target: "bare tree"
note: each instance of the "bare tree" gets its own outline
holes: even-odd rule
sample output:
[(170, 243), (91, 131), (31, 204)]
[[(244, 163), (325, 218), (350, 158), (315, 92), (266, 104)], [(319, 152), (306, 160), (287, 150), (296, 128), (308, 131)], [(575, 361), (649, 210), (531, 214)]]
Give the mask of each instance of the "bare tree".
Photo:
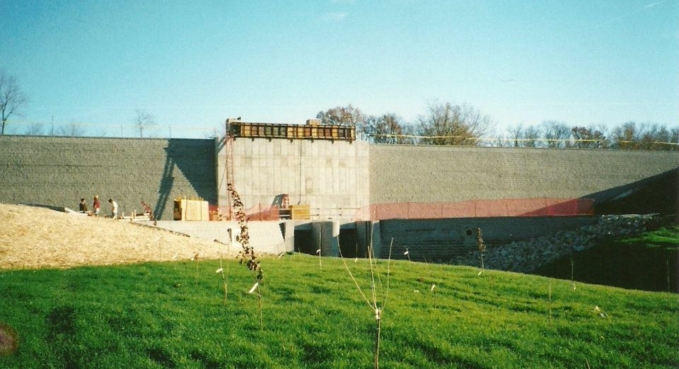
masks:
[(642, 149), (649, 150), (671, 150), (673, 145), (671, 145), (672, 133), (664, 125), (652, 124), (642, 125), (642, 131), (640, 135), (641, 142), (640, 145)]
[(209, 139), (219, 139), (223, 137), (224, 136), (223, 129), (223, 128), (219, 126), (215, 126), (211, 130), (204, 134), (204, 138)]
[(405, 144), (412, 143), (412, 137), (407, 137), (408, 134), (406, 125), (398, 115), (392, 113), (388, 113), (377, 117), (375, 116), (370, 116), (365, 119), (365, 133), (374, 143), (401, 144)]
[(473, 107), (465, 105), (453, 105), (449, 103), (439, 104), (430, 104), (426, 116), (420, 117), (419, 122), (420, 133), (423, 135), (422, 142), (427, 144), (442, 145), (477, 145), (478, 141), (477, 139), (484, 135), (491, 125), (491, 118), (481, 113)]
[(604, 132), (593, 127), (580, 127), (576, 126), (571, 128), (571, 133), (574, 140), (573, 146), (577, 148), (610, 148), (610, 143)]
[(535, 126), (529, 126), (524, 129), (523, 134), (523, 147), (529, 147), (533, 148), (538, 147), (539, 140), (541, 136), (541, 132), (539, 128)]
[(675, 127), (675, 128), (670, 129), (670, 140), (669, 142), (673, 144), (670, 146), (669, 150), (674, 151), (679, 151), (679, 127)]
[(543, 129), (543, 133), (547, 148), (568, 148), (572, 146), (571, 137), (571, 129), (564, 122), (552, 121), (545, 121), (542, 123)]
[(317, 113), (316, 118), (321, 120), (321, 124), (326, 125), (342, 126), (355, 127), (357, 133), (364, 133), (366, 130), (365, 123), (366, 117), (360, 109), (350, 104), (346, 106), (339, 106)]
[(519, 125), (512, 127), (511, 127), (507, 130), (510, 137), (510, 141), (511, 141), (509, 146), (518, 147), (523, 147), (523, 141), (522, 143), (523, 133), (523, 126), (524, 125), (520, 124)]
[(620, 149), (636, 150), (640, 149), (640, 142), (641, 138), (640, 127), (634, 122), (626, 122), (613, 130), (612, 138), (613, 144), (615, 148)]
[(106, 137), (108, 136), (108, 132), (106, 128), (100, 128), (96, 134), (96, 137)]
[(4, 70), (0, 70), (0, 117), (1, 119), (0, 134), (5, 134), (5, 130), (9, 117), (13, 115), (20, 115), (22, 107), (28, 103), (28, 97), (22, 92), (17, 83), (15, 77), (7, 75)]
[(79, 123), (70, 123), (70, 124), (63, 126), (58, 127), (55, 132), (55, 135), (60, 136), (76, 137), (80, 136), (84, 136), (86, 132), (85, 128)]
[(24, 132), (25, 135), (43, 135), (44, 133), (44, 124), (39, 122), (33, 122), (28, 126)]
[(140, 109), (136, 109), (136, 115), (134, 119), (134, 124), (135, 128), (139, 133), (139, 137), (144, 138), (144, 131), (150, 129), (156, 125), (155, 119), (152, 115), (145, 111)]
[(513, 127), (510, 127), (507, 131), (509, 135), (508, 146), (513, 147), (529, 147), (534, 148), (539, 146), (541, 136), (541, 132), (539, 128), (535, 126), (529, 126), (525, 127), (521, 124)]
[(626, 122), (613, 130), (612, 139), (613, 147), (620, 149), (631, 150), (677, 150), (675, 143), (679, 134), (678, 128), (669, 130), (664, 125), (652, 124), (638, 124), (635, 122)]

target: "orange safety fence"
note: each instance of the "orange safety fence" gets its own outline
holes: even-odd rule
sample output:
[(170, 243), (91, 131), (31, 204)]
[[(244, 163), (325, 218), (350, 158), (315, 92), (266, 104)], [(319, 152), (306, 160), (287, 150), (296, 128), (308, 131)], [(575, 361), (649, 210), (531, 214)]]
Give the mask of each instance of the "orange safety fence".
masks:
[[(272, 221), (280, 219), (279, 209), (277, 205), (271, 205), (257, 204), (250, 208), (243, 210), (248, 220), (255, 221)], [(231, 209), (227, 206), (220, 206), (219, 209), (224, 221), (225, 220), (232, 220), (232, 213)]]
[(374, 204), (357, 210), (355, 220), (411, 219), (428, 219), (482, 217), (509, 217), (593, 215), (593, 206), (594, 200), (577, 198), (566, 199), (556, 198), (532, 198), (526, 199), (471, 200), (453, 203), (404, 203)]

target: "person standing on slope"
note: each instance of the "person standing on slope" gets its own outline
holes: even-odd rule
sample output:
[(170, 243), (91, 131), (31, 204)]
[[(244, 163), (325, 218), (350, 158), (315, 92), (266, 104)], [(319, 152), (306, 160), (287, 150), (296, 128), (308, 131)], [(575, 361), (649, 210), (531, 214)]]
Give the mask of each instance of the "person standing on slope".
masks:
[(117, 202), (110, 198), (108, 201), (111, 207), (111, 215), (113, 219), (117, 219), (118, 211), (118, 206)]
[(100, 201), (98, 195), (96, 195), (94, 196), (93, 207), (93, 212), (94, 216), (98, 216), (100, 212)]

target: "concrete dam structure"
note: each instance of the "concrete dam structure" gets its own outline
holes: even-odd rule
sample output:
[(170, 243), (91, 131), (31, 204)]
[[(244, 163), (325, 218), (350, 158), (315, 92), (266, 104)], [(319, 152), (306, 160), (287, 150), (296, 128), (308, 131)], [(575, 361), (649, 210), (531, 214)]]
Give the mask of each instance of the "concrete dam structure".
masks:
[[(474, 248), (467, 232), (481, 226), (492, 244), (533, 237), (538, 230), (559, 230), (592, 224), (601, 204), (615, 204), (623, 212), (628, 200), (650, 188), (660, 196), (646, 209), (677, 209), (679, 166), (679, 151), (636, 151), (497, 148), (442, 146), (375, 145), (355, 138), (352, 134), (330, 132), (308, 136), (292, 136), (288, 126), (259, 124), (261, 134), (233, 135), (220, 139), (140, 139), (15, 136), (0, 136), (0, 202), (74, 208), (82, 196), (90, 205), (94, 194), (101, 196), (104, 215), (108, 197), (117, 200), (122, 212), (142, 211), (142, 201), (152, 206), (155, 217), (163, 221), (173, 221), (173, 200), (180, 198), (202, 198), (227, 215), (231, 206), (226, 184), (232, 182), (253, 219), (272, 219), (271, 232), (279, 232), (275, 242), (285, 242), (284, 250), (296, 249), (311, 252), (320, 244), (325, 255), (336, 255), (341, 248), (345, 256), (363, 256), (370, 242), (377, 251), (394, 239), (409, 247), (418, 247), (432, 258), (448, 259)], [(281, 197), (292, 206), (308, 205), (309, 220), (282, 220), (277, 217)], [(279, 244), (271, 250), (282, 250)]]

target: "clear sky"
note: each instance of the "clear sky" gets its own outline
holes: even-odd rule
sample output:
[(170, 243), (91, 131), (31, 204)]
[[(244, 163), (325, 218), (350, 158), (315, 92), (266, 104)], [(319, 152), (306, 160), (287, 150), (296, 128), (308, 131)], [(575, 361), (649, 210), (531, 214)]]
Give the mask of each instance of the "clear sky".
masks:
[[(507, 125), (538, 125), (545, 120), (563, 121), (569, 125), (602, 125), (613, 128), (627, 121), (658, 123), (671, 127), (679, 126), (679, 0), (222, 0), (114, 0), (0, 0), (0, 38), (3, 48), (0, 67), (15, 77), (31, 101), (20, 120), (48, 125), (84, 124), (90, 135), (128, 135), (137, 108), (152, 114), (158, 123), (156, 136), (203, 138), (230, 116), (253, 122), (300, 123), (331, 107), (352, 104), (368, 114), (395, 113), (410, 122), (426, 112), (428, 104), (436, 101), (471, 105), (494, 119), (497, 134), (505, 134)], [(16, 123), (9, 129), (21, 132), (23, 124)]]

